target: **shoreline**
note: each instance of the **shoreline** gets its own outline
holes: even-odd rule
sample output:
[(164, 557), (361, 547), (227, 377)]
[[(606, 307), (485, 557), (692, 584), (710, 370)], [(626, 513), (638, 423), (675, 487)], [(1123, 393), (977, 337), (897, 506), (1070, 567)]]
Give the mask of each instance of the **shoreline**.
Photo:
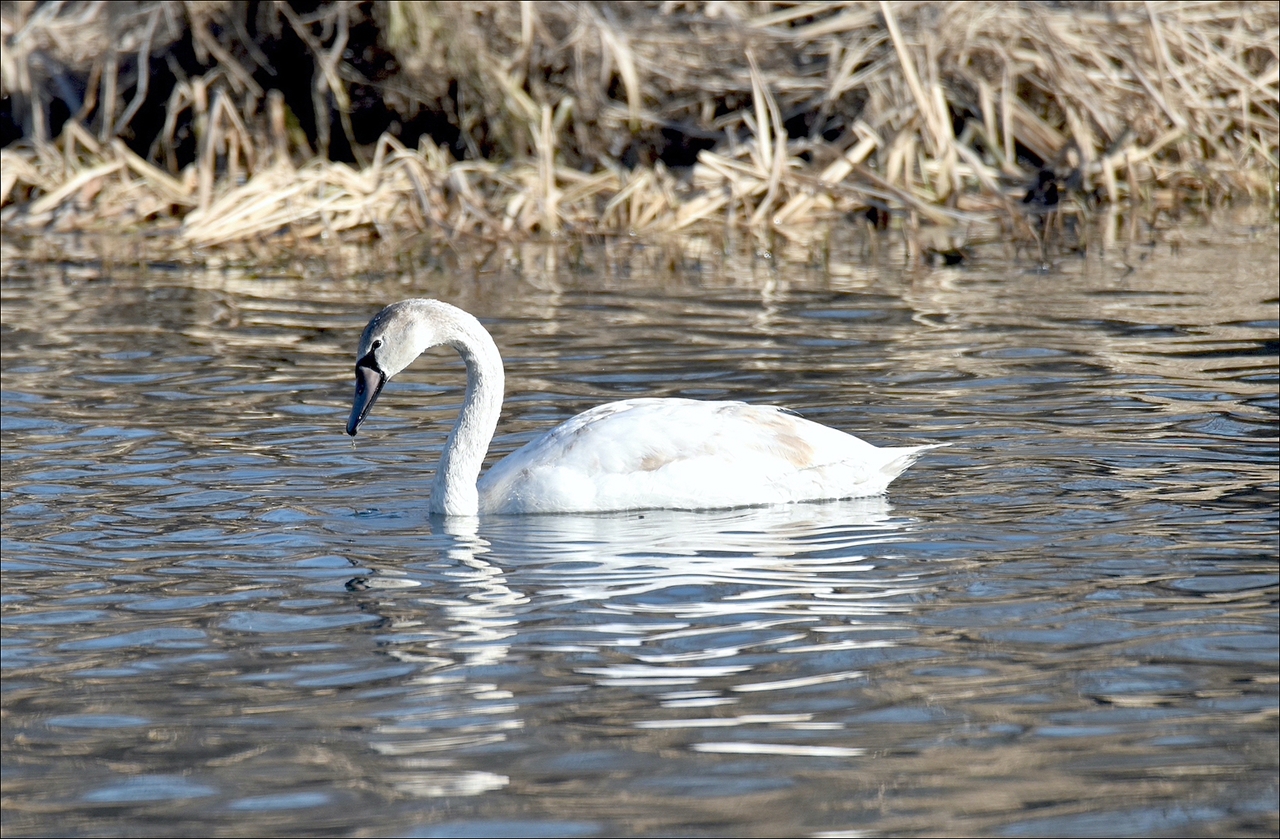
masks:
[[(1036, 4), (839, 4), (753, 14), (754, 5), (728, 3), (674, 16), (655, 6), (472, 3), (472, 13), (448, 5), (374, 4), (367, 18), (354, 6), (323, 4), (309, 22), (282, 10), (281, 31), (304, 36), (326, 95), (315, 97), (309, 123), (304, 103), (258, 83), (250, 72), (272, 43), (232, 35), (220, 54), (207, 42), (212, 29), (235, 31), (230, 3), (193, 6), (169, 21), (156, 3), (138, 3), (132, 17), (83, 23), (77, 32), (49, 6), (20, 20), (14, 6), (5, 10), (5, 93), (24, 134), (2, 149), (0, 219), (6, 234), (127, 232), (174, 238), (175, 248), (211, 249), (257, 241), (269, 252), (275, 243), (427, 236), (491, 243), (589, 241), (600, 236), (655, 241), (681, 236), (741, 237), (813, 250), (842, 224), (900, 231), (915, 260), (962, 242), (1005, 241), (1051, 248), (1056, 228), (1116, 216), (1210, 214), (1228, 205), (1265, 204), (1275, 220), (1280, 159), (1280, 10), (1273, 4), (1111, 4), (1104, 8)], [(185, 43), (205, 44), (210, 70), (175, 80), (167, 100), (154, 106), (142, 94), (141, 72), (172, 56)], [(353, 104), (353, 94), (374, 89), (406, 113), (365, 144), (357, 130), (372, 119)], [(378, 82), (333, 52), (362, 33), (397, 70)], [(482, 97), (454, 115), (458, 135), (408, 129), (414, 107), (419, 118)], [(116, 48), (70, 55), (76, 38), (88, 39), (97, 25), (123, 27)], [(84, 98), (52, 137), (58, 90), (83, 84)], [(102, 102), (108, 64), (120, 79), (110, 87), (117, 102), (90, 107), (89, 94)], [(453, 105), (443, 101), (434, 75), (445, 72), (455, 91)], [(135, 120), (164, 120), (147, 144)], [(134, 48), (133, 85), (123, 56)]]

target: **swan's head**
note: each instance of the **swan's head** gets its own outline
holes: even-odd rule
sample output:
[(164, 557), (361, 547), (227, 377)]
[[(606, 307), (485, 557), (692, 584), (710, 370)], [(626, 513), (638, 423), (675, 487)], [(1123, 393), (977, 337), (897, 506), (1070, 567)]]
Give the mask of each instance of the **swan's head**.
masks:
[(432, 300), (414, 299), (389, 305), (376, 315), (366, 327), (359, 342), (355, 370), (356, 386), (353, 404), (346, 428), (347, 435), (354, 436), (371, 409), (386, 381), (411, 364), (423, 351), (441, 342), (435, 336), (431, 307), (445, 305)]

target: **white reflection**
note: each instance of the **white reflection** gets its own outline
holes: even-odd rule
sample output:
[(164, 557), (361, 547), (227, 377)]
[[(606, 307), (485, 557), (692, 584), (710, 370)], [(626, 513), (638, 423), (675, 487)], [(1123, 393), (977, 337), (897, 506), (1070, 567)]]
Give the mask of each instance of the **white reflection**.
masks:
[[(700, 632), (716, 633), (715, 626), (691, 627), (714, 615), (755, 614), (753, 629), (786, 623), (801, 612), (817, 621), (824, 615), (885, 615), (884, 598), (916, 591), (915, 579), (897, 577), (889, 582), (866, 576), (875, 569), (864, 551), (872, 545), (882, 549), (908, 521), (892, 518), (884, 496), (818, 504), (798, 504), (714, 512), (650, 511), (617, 515), (496, 517), (484, 520), (483, 531), (505, 558), (534, 560), (540, 568), (539, 597), (555, 604), (589, 603), (627, 613), (665, 614), (681, 621), (661, 627), (647, 623), (644, 641), (667, 640)], [(726, 592), (714, 598), (673, 604), (646, 596), (683, 586), (705, 586)], [(625, 635), (632, 624), (594, 625), (596, 632)], [(697, 658), (737, 654), (736, 649), (708, 649)], [(758, 616), (771, 612), (788, 616), (775, 622)]]
[(642, 720), (636, 723), (636, 727), (643, 729), (712, 728), (721, 728), (763, 724), (806, 723), (812, 719), (813, 714), (803, 713), (801, 714), (745, 714), (735, 717), (719, 717), (660, 720)]
[(863, 671), (848, 671), (844, 672), (825, 674), (818, 676), (775, 681), (738, 684), (731, 688), (736, 692), (752, 692), (793, 689), (801, 687), (838, 682), (856, 678), (863, 675)]
[[(892, 640), (834, 637), (830, 634), (893, 628), (885, 616), (911, 608), (905, 597), (920, 591), (924, 584), (910, 573), (879, 576), (870, 555), (880, 555), (909, 521), (891, 516), (885, 497), (831, 503), (710, 512), (648, 511), (614, 515), (496, 517), (483, 520), (480, 528), (507, 566), (520, 569), (520, 579), (538, 592), (541, 631), (582, 639), (578, 644), (558, 642), (553, 649), (561, 653), (609, 651), (612, 658), (625, 651), (629, 660), (573, 669), (597, 686), (690, 688), (731, 683), (732, 691), (700, 695), (693, 690), (669, 694), (670, 708), (734, 704), (734, 694), (801, 688), (853, 679), (861, 673), (848, 671), (787, 680), (755, 678), (742, 656), (772, 651), (779, 654), (822, 653), (893, 646)], [(595, 621), (595, 616), (614, 616), (620, 619)]]
[[(511, 693), (484, 677), (496, 666), (518, 665), (534, 649), (562, 657), (567, 669), (581, 677), (581, 687), (665, 688), (656, 707), (675, 716), (639, 720), (637, 728), (654, 731), (713, 729), (781, 732), (833, 726), (809, 713), (759, 714), (746, 709), (754, 697), (856, 679), (861, 671), (843, 670), (782, 679), (776, 665), (793, 655), (888, 646), (892, 641), (848, 636), (862, 625), (880, 630), (891, 627), (885, 616), (909, 607), (902, 596), (924, 588), (914, 572), (876, 573), (886, 544), (895, 540), (910, 521), (892, 517), (885, 498), (714, 512), (649, 511), (607, 515), (498, 517), (432, 520), (432, 581), (417, 589), (381, 588), (373, 580), (366, 590), (385, 593), (392, 656), (421, 663), (411, 704), (376, 729), (371, 747), (397, 764), (390, 782), (406, 794), (420, 796), (473, 794), (490, 790), (502, 775), (453, 773), (451, 759), (476, 749), (488, 752), (525, 728), (524, 713)], [(854, 755), (857, 749), (755, 742), (690, 744), (694, 749), (824, 757)], [(744, 712), (683, 718), (681, 711), (737, 707)], [(510, 651), (523, 631), (522, 657)]]
[(777, 743), (733, 742), (707, 742), (693, 744), (692, 749), (697, 752), (707, 753), (730, 754), (775, 755), (809, 757), (854, 757), (866, 754), (866, 749), (849, 747), (811, 746)]
[(485, 518), (481, 524), (486, 537), (493, 542), (510, 541), (539, 551), (563, 553), (568, 559), (577, 554), (625, 556), (638, 552), (646, 556), (685, 556), (715, 553), (781, 557), (803, 555), (824, 547), (850, 548), (860, 544), (883, 543), (887, 534), (903, 528), (907, 521), (891, 517), (886, 495), (832, 502), (792, 504), (714, 511), (649, 510), (636, 512), (584, 515), (498, 516)]
[(410, 796), (428, 798), (475, 795), (503, 788), (508, 785), (510, 780), (508, 776), (482, 771), (457, 771), (453, 772), (442, 772), (408, 773), (401, 775), (392, 783), (395, 789)]
[(528, 602), (528, 597), (510, 588), (502, 571), (483, 557), (490, 552), (490, 544), (478, 536), (478, 519), (470, 517), (452, 517), (439, 520), (440, 530), (454, 540), (446, 552), (446, 557), (457, 565), (445, 575), (455, 579), (463, 591), (470, 589), (463, 600), (443, 601), (446, 612), (455, 622), (448, 627), (458, 637), (449, 648), (466, 655), (465, 665), (476, 666), (500, 662), (509, 652), (508, 639), (515, 635), (517, 620), (512, 609)]
[[(504, 572), (486, 559), (490, 544), (477, 535), (477, 519), (453, 518), (432, 521), (438, 537), (445, 537), (442, 555), (449, 567), (441, 575), (452, 583), (443, 591), (386, 605), (392, 630), (392, 657), (424, 666), (422, 673), (406, 682), (416, 688), (394, 721), (375, 726), (370, 747), (379, 754), (398, 760), (390, 769), (389, 783), (399, 792), (416, 797), (444, 797), (481, 794), (507, 786), (510, 777), (486, 771), (452, 770), (453, 758), (422, 755), (448, 755), (504, 742), (510, 732), (525, 727), (512, 693), (493, 683), (474, 679), (476, 669), (502, 662), (507, 657), (517, 624), (515, 610), (529, 599), (508, 585)], [(445, 621), (437, 630), (435, 620), (423, 625), (422, 616), (442, 614)], [(382, 590), (375, 577), (365, 589)], [(415, 648), (425, 643), (428, 653), (415, 652)]]

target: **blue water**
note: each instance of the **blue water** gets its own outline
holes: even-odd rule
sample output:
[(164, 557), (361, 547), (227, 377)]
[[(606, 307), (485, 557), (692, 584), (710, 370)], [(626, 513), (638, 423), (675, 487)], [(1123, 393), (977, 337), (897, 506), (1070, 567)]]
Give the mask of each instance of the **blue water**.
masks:
[[(987, 835), (1275, 835), (1278, 817), (1277, 279), (1274, 234), (1135, 256), (1065, 261), (1050, 272), (1009, 265), (923, 271), (747, 262), (556, 273), (509, 267), (502, 274), (280, 278), (230, 270), (5, 264), (3, 291), (3, 826), (5, 835), (335, 834), (485, 836), (982, 834)], [(914, 465), (883, 498), (723, 512), (433, 520), (424, 513), (432, 466), (461, 399), (462, 363), (444, 352), (429, 355), (388, 385), (354, 448), (343, 433), (358, 332), (381, 304), (412, 295), (440, 296), (480, 316), (507, 358), (507, 399), (492, 458), (585, 407), (636, 393), (776, 403), (880, 445), (952, 442)]]

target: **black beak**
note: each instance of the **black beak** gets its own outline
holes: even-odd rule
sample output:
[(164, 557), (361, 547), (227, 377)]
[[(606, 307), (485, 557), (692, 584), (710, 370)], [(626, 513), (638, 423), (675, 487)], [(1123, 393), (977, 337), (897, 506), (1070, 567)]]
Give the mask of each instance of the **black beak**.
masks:
[(371, 352), (358, 362), (355, 369), (356, 379), (356, 388), (352, 407), (346, 427), (346, 433), (354, 438), (358, 428), (371, 409), (386, 381), (386, 377), (378, 366)]

